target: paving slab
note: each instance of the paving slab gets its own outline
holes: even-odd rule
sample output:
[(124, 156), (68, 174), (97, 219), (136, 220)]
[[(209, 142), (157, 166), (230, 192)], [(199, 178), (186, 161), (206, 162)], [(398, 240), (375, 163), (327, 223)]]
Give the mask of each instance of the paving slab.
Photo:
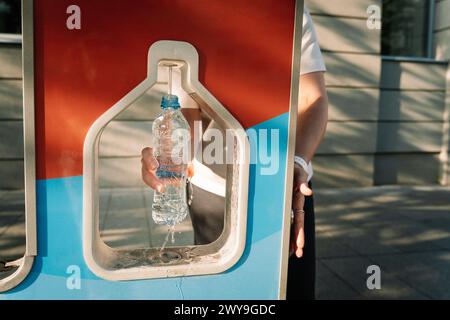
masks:
[(450, 299), (450, 261), (447, 261), (447, 269), (443, 268), (437, 268), (433, 262), (433, 260), (440, 254), (436, 252), (431, 253), (393, 255), (377, 256), (372, 258), (382, 269), (393, 275), (415, 289), (433, 299)]
[(379, 242), (392, 247), (402, 252), (415, 252), (440, 250), (447, 243), (450, 238), (450, 232), (431, 228), (417, 222), (404, 220), (403, 222), (394, 224), (382, 221), (365, 223), (363, 227), (367, 234), (378, 239)]
[(330, 270), (321, 260), (317, 260), (316, 287), (316, 298), (323, 300), (352, 300), (360, 298), (360, 294), (354, 289)]
[[(367, 258), (363, 257), (351, 257), (347, 258), (325, 259), (321, 260), (328, 269), (355, 291), (359, 294), (358, 299), (428, 299), (428, 297), (417, 290), (392, 273), (382, 270), (381, 275), (381, 289), (370, 290), (367, 285), (367, 280), (370, 275), (367, 272), (368, 267), (374, 265), (374, 262)], [(334, 299), (339, 299), (341, 293), (339, 292)]]
[[(328, 277), (334, 276), (358, 292), (357, 299), (448, 299), (450, 284), (449, 276), (450, 268), (450, 187), (415, 187), (389, 186), (387, 187), (363, 188), (339, 190), (316, 190), (317, 232), (317, 242), (318, 252), (326, 252), (318, 254), (318, 258), (331, 272)], [(382, 290), (376, 291), (367, 290), (365, 283), (367, 279), (366, 269), (369, 264), (379, 265), (382, 269)], [(318, 294), (318, 299), (338, 299), (342, 296), (346, 296), (346, 290), (328, 290), (325, 295)], [(336, 257), (329, 253), (335, 247), (344, 253), (355, 253)], [(318, 279), (318, 288), (322, 285), (322, 280)]]
[(330, 238), (328, 242), (325, 236), (320, 235), (316, 235), (316, 258), (330, 258), (347, 257), (351, 257), (358, 256), (358, 253), (347, 246), (345, 242), (340, 240), (331, 239)]

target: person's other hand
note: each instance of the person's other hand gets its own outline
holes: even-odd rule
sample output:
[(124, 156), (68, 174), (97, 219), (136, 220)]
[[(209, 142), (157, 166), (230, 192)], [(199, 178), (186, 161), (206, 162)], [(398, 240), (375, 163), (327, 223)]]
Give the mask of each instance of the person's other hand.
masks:
[(305, 214), (304, 210), (305, 196), (312, 196), (313, 192), (308, 185), (308, 175), (302, 167), (296, 164), (294, 170), (294, 175), (293, 198), (292, 207), (294, 215), (294, 219), (292, 227), (291, 234), (290, 255), (295, 254), (300, 259), (303, 255), (303, 250), (305, 243), (304, 222)]
[[(154, 190), (161, 193), (165, 191), (165, 184), (171, 183), (167, 181), (163, 182), (162, 180), (157, 177), (156, 172), (159, 166), (157, 159), (153, 156), (153, 152), (152, 148), (148, 147), (142, 150), (142, 156), (141, 160), (142, 166), (142, 178), (145, 184), (152, 188)], [(190, 179), (194, 173), (192, 164), (187, 165), (187, 170), (186, 174)]]

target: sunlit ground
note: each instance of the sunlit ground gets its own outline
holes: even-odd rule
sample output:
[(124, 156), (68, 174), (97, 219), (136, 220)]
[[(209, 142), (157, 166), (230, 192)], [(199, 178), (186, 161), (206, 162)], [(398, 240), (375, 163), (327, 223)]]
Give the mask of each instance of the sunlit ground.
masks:
[[(319, 299), (450, 299), (450, 189), (434, 187), (381, 187), (377, 188), (334, 190), (316, 190), (317, 248), (318, 275), (317, 282), (317, 295)], [(366, 283), (368, 276), (366, 272), (369, 265), (378, 265), (381, 269), (381, 290), (368, 290)]]
[[(317, 252), (317, 298), (322, 299), (450, 299), (450, 188), (430, 187), (382, 187), (339, 190), (316, 190)], [(151, 217), (151, 192), (146, 189), (103, 189), (101, 193), (101, 207), (100, 226), (104, 241), (112, 247), (126, 249), (154, 246), (159, 247), (165, 239), (166, 228), (153, 224)], [(23, 196), (21, 192), (0, 192), (0, 260), (13, 260), (20, 257), (24, 251), (24, 237)], [(367, 287), (367, 266), (378, 265), (381, 269), (381, 290), (370, 291)], [(188, 220), (177, 228), (177, 245), (193, 244), (192, 223)]]

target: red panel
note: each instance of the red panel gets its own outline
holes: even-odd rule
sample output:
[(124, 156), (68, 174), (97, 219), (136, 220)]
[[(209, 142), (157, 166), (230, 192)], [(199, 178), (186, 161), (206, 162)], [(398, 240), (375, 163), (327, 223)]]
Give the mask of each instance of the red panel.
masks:
[[(142, 0), (136, 1), (114, 0), (35, 0), (35, 34), (37, 138), (38, 148), (38, 179), (46, 179), (81, 175), (83, 143), (88, 130), (94, 121), (145, 78), (148, 48), (155, 42), (161, 40), (177, 40), (191, 42), (200, 53), (200, 80), (211, 93), (218, 98), (245, 127), (249, 127), (289, 111), (295, 0)], [(73, 3), (81, 7), (82, 30), (71, 31), (66, 28), (66, 8)]]

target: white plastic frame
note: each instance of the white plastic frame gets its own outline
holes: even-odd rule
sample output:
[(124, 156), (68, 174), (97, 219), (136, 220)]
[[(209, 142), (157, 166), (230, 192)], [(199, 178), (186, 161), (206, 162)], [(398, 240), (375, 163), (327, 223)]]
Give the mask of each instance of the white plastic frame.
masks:
[(85, 261), (91, 271), (101, 278), (112, 281), (122, 281), (213, 274), (224, 272), (236, 264), (244, 252), (246, 240), (248, 189), (250, 154), (249, 143), (246, 134), (235, 134), (238, 158), (234, 167), (237, 167), (238, 181), (234, 196), (237, 201), (229, 216), (229, 236), (220, 239), (213, 244), (217, 250), (204, 255), (188, 263), (174, 265), (154, 266), (141, 266), (125, 269), (112, 269), (106, 261), (118, 256), (117, 252), (105, 244), (100, 238), (99, 232), (98, 149), (100, 137), (105, 126), (157, 83), (157, 70), (160, 63), (167, 60), (183, 62), (182, 73), (182, 88), (208, 113), (214, 114), (213, 118), (226, 128), (239, 133), (245, 132), (242, 126), (204, 86), (198, 81), (199, 65), (199, 57), (195, 48), (190, 43), (174, 41), (158, 41), (151, 46), (148, 56), (148, 75), (145, 80), (101, 116), (90, 129), (85, 140), (83, 160), (83, 249)]

